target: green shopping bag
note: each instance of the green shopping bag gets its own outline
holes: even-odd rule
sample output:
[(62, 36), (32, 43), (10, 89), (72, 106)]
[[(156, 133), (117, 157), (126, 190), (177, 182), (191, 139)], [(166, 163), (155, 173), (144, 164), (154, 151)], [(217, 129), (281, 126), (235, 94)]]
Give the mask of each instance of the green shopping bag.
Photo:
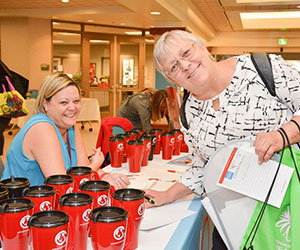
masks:
[[(265, 210), (252, 243), (252, 249), (250, 246), (251, 232), (264, 204), (263, 202), (259, 202), (254, 212), (242, 241), (241, 249), (268, 250), (300, 250), (300, 183), (296, 171), (294, 171), (286, 193), (283, 200), (281, 207), (277, 208), (267, 204)], [(294, 164), (291, 155), (290, 150), (286, 148), (283, 155), (282, 164), (293, 167), (294, 169)], [(292, 150), (297, 164), (300, 165), (300, 151), (294, 148)]]

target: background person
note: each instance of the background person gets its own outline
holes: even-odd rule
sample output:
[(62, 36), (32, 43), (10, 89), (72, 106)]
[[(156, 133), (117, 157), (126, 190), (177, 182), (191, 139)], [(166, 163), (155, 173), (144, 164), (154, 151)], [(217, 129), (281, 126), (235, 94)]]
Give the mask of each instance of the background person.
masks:
[(65, 74), (50, 74), (44, 80), (39, 91), (36, 103), (35, 113), (19, 132), (16, 136), (8, 149), (5, 168), (3, 174), (2, 179), (8, 178), (12, 175), (16, 177), (27, 177), (32, 185), (41, 185), (48, 176), (58, 174), (66, 174), (66, 169), (75, 166), (88, 166), (103, 176), (102, 180), (106, 180), (117, 188), (126, 187), (129, 183), (127, 177), (119, 174), (114, 175), (106, 174), (99, 168), (103, 162), (104, 158), (99, 148), (94, 150), (91, 159), (89, 160), (86, 153), (79, 129), (76, 124), (80, 111), (80, 90), (77, 84)]
[[(182, 87), (190, 92), (185, 107), (188, 128), (182, 128), (192, 162), (186, 172), (182, 175), (181, 179), (166, 191), (162, 192), (151, 190), (146, 190), (146, 194), (155, 201), (157, 205), (161, 205), (172, 202), (194, 192), (199, 195), (204, 195), (203, 179), (204, 169), (209, 158), (221, 146), (230, 141), (238, 140), (246, 138), (255, 140), (254, 144), (255, 152), (258, 156), (259, 164), (268, 161), (274, 153), (282, 149), (282, 138), (277, 129), (281, 127), (285, 129), (292, 143), (300, 142), (300, 136), (298, 128), (290, 119), (300, 123), (300, 76), (298, 71), (287, 64), (281, 56), (270, 55), (277, 97), (271, 96), (257, 72), (248, 54), (243, 55), (217, 62), (213, 60), (202, 40), (187, 32), (176, 30), (163, 34), (155, 46), (154, 55), (157, 70), (169, 81), (177, 86)], [(227, 249), (215, 230), (213, 240), (214, 249)]]
[(129, 97), (122, 103), (117, 112), (117, 116), (127, 118), (132, 124), (136, 128), (141, 128), (146, 131), (151, 129), (151, 120), (156, 121), (161, 119), (166, 116), (167, 112), (168, 112), (167, 107), (167, 94), (166, 90), (161, 90), (153, 91), (146, 89), (133, 95)]

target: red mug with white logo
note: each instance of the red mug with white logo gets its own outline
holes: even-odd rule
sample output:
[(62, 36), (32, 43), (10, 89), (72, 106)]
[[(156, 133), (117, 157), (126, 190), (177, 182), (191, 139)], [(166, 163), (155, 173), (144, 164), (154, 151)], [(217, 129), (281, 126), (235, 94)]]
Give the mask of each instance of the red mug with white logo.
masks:
[(128, 224), (126, 238), (125, 245), (124, 249), (129, 250), (138, 248), (138, 236), (139, 232), (140, 224), (143, 218), (145, 208), (144, 199), (144, 191), (136, 189), (119, 189), (114, 192), (112, 200), (112, 205), (118, 207), (125, 209), (128, 213)]
[(151, 129), (150, 131), (155, 133), (156, 137), (154, 150), (154, 154), (160, 154), (161, 144), (161, 135), (163, 131), (162, 129)]
[(173, 155), (180, 155), (181, 150), (181, 146), (183, 139), (183, 133), (178, 129), (173, 129), (169, 132), (172, 132), (174, 135), (175, 141), (174, 146)]
[(66, 175), (51, 175), (53, 176), (49, 176), (45, 181), (45, 184), (50, 186), (54, 187), (56, 191), (55, 204), (55, 209), (58, 209), (59, 205), (58, 203), (61, 196), (65, 194), (72, 193), (74, 188), (74, 180), (72, 176)]
[(130, 140), (127, 143), (126, 147), (126, 151), (128, 159), (129, 169), (130, 172), (135, 173), (141, 172), (141, 168), (142, 160), (144, 152), (144, 141)]
[(98, 207), (110, 206), (111, 202), (111, 196), (110, 192), (111, 188), (110, 184), (105, 181), (95, 180), (93, 181), (88, 181), (81, 184), (79, 190), (80, 192), (87, 193), (93, 197), (93, 209), (97, 208)]
[(174, 148), (175, 141), (174, 134), (170, 132), (166, 132), (161, 135), (161, 141), (162, 155), (162, 159), (166, 160), (170, 160), (172, 159), (172, 155)]
[(111, 167), (118, 168), (122, 166), (123, 155), (125, 150), (125, 145), (124, 147), (125, 142), (125, 138), (121, 136), (114, 136), (109, 138), (109, 150), (111, 165)]
[(120, 250), (124, 249), (127, 227), (127, 222), (128, 212), (122, 208), (118, 207), (112, 207), (100, 207), (93, 210), (90, 215), (90, 234), (92, 246), (94, 250), (107, 250), (105, 249), (114, 250)]
[(151, 137), (146, 135), (143, 135), (139, 137), (138, 140), (144, 141), (144, 152), (143, 154), (141, 166), (147, 166), (148, 164), (148, 159), (151, 152)]
[(69, 250), (73, 249), (73, 245), (69, 244), (74, 240), (74, 232), (70, 224), (69, 217), (65, 212), (54, 210), (49, 211), (44, 211), (33, 214), (28, 221), (28, 225), (30, 233), (30, 242), (31, 250), (51, 250), (55, 249), (64, 250)]
[(76, 166), (68, 169), (67, 170), (67, 174), (73, 177), (74, 181), (74, 185), (73, 192), (78, 192), (80, 184), (90, 180), (94, 180), (96, 177), (95, 178), (96, 171), (93, 171), (90, 167), (84, 166)]
[(74, 222), (74, 242), (69, 243), (75, 246), (72, 250), (87, 250), (87, 240), (89, 229), (90, 211), (91, 213), (93, 200), (92, 196), (86, 193), (68, 193), (70, 194), (65, 194), (60, 198), (59, 203), (59, 210), (60, 210), (66, 213), (70, 216), (70, 220)]
[(30, 199), (22, 198), (12, 198), (4, 200), (0, 203), (0, 236), (2, 243), (2, 250), (28, 250), (29, 242), (29, 236), (28, 221), (30, 217), (33, 213), (33, 208), (34, 204)]
[(34, 213), (38, 212), (43, 211), (53, 210), (55, 206), (55, 196), (56, 192), (54, 187), (45, 185), (40, 185), (38, 186), (32, 186), (23, 190), (23, 194), (24, 198), (27, 198), (33, 201), (34, 205)]

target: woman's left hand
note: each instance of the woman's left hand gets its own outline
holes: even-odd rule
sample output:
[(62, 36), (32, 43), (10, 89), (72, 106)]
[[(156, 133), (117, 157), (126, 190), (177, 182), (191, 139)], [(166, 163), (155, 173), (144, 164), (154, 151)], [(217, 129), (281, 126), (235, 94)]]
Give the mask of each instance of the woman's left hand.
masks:
[(93, 151), (90, 158), (90, 162), (89, 167), (90, 167), (94, 170), (96, 170), (100, 167), (104, 160), (104, 156), (101, 150), (101, 148), (96, 148), (98, 149), (93, 149)]
[(261, 164), (267, 161), (272, 157), (274, 153), (282, 149), (283, 141), (281, 136), (279, 132), (277, 131), (273, 131), (269, 132), (259, 132), (256, 137), (255, 141), (253, 145), (255, 148), (255, 152), (258, 156), (258, 163)]
[(120, 174), (114, 173), (116, 174), (108, 174), (104, 176), (103, 176), (102, 180), (109, 182), (112, 185), (117, 189), (126, 188), (130, 183), (126, 175)]

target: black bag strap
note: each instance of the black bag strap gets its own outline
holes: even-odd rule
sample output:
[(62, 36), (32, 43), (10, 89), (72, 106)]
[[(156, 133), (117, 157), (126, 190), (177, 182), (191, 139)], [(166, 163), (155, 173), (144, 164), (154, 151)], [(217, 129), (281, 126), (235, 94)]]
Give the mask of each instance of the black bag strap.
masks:
[(6, 75), (11, 78), (12, 76), (10, 72), (9, 71), (8, 67), (4, 64), (2, 60), (0, 60), (0, 72), (2, 75)]
[(255, 52), (251, 54), (251, 59), (259, 75), (267, 88), (271, 95), (275, 97), (276, 96), (275, 85), (273, 76), (272, 67), (269, 56), (266, 53), (262, 52)]
[(185, 108), (186, 102), (189, 96), (190, 92), (185, 89), (184, 90), (183, 101), (180, 107), (179, 113), (181, 122), (183, 126), (187, 129), (189, 128), (189, 126), (187, 122)]

